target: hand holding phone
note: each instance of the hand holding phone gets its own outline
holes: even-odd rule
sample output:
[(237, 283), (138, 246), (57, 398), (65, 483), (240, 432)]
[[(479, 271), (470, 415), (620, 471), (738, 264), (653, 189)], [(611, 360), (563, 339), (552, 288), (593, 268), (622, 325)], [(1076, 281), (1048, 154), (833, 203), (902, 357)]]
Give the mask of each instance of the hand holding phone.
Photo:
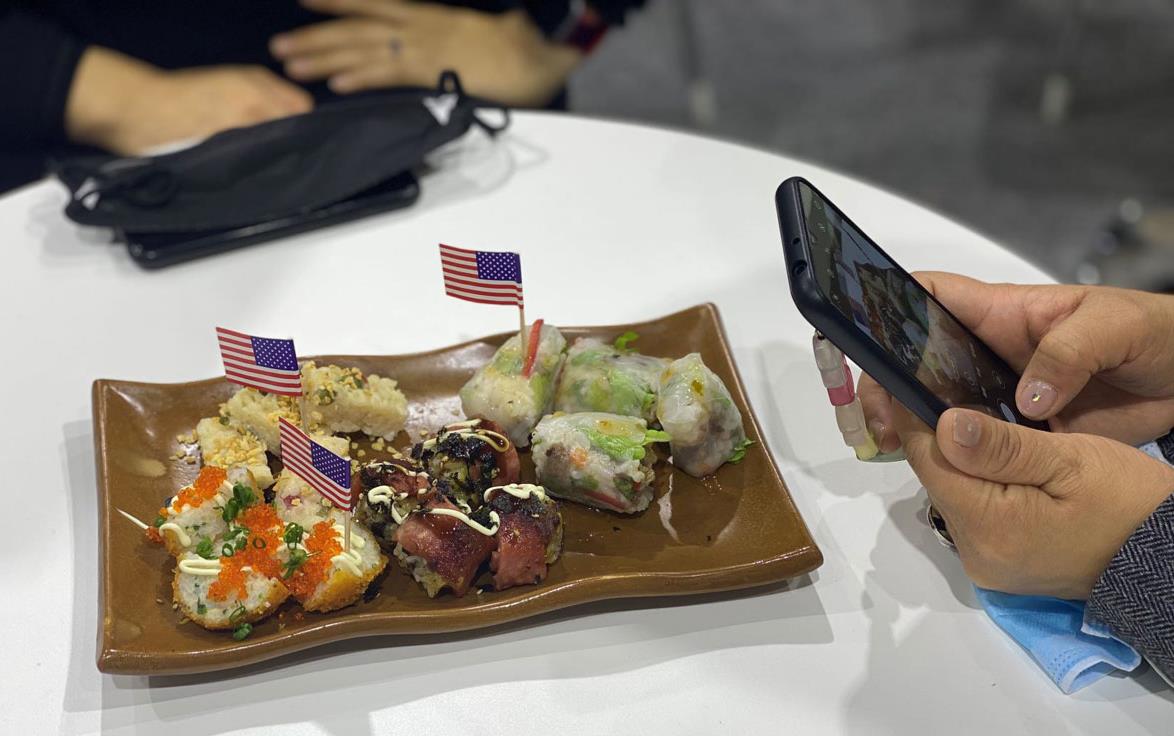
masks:
[(1019, 375), (808, 182), (798, 177), (786, 180), (776, 191), (776, 202), (793, 300), (805, 318), (901, 403), (933, 428), (941, 414), (951, 407), (973, 408), (1007, 421), (1043, 430), (1048, 427), (1019, 413), (1015, 396)]

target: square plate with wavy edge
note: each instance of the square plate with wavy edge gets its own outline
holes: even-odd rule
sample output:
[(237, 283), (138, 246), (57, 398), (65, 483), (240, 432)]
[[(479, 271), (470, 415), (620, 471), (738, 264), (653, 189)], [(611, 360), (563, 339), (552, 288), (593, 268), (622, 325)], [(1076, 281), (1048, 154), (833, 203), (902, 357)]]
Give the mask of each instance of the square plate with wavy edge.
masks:
[[(569, 343), (583, 335), (609, 340), (628, 330), (639, 333), (639, 352), (675, 358), (694, 351), (724, 380), (741, 412), (752, 445), (741, 463), (725, 465), (709, 478), (695, 479), (663, 462), (657, 464), (657, 497), (643, 514), (624, 516), (563, 502), (565, 547), (546, 580), (535, 586), (432, 599), (392, 560), (361, 602), (330, 614), (307, 614), (290, 601), (242, 641), (183, 622), (171, 604), (172, 558), (117, 513), (118, 508), (144, 520), (153, 519), (164, 500), (193, 479), (198, 467), (173, 458), (179, 446), (177, 436), (190, 433), (200, 418), (212, 416), (236, 388), (221, 378), (180, 384), (158, 384), (99, 379), (92, 386), (99, 505), (100, 578), (98, 668), (104, 672), (126, 674), (180, 674), (228, 669), (331, 642), (362, 636), (453, 632), (500, 624), (583, 603), (610, 599), (727, 591), (775, 583), (810, 572), (822, 563), (822, 556), (791, 499), (748, 404), (715, 307), (707, 303), (643, 324), (561, 328)], [(503, 334), (424, 353), (393, 356), (321, 356), (318, 363), (336, 363), (395, 378), (410, 402), (409, 420), (393, 446), (402, 448), (445, 423), (461, 417), (458, 389), (510, 334)], [(522, 451), (523, 478), (532, 478), (533, 465)], [(378, 456), (365, 443), (367, 461)]]

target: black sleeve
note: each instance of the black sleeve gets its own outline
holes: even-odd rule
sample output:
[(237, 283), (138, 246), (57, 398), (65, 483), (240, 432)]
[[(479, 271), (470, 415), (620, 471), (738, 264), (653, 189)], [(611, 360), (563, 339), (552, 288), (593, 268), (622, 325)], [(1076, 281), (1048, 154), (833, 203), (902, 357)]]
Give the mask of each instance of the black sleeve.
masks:
[(81, 41), (45, 17), (14, 7), (16, 3), (0, 3), (0, 100), (4, 110), (0, 117), (0, 147), (11, 150), (32, 144), (43, 146), (65, 141), (64, 113), (71, 82), (84, 47)]
[(1174, 683), (1174, 495), (1170, 495), (1134, 533), (1118, 553), (1095, 585), (1087, 605), (1086, 614), (1090, 619), (1107, 627), (1111, 633), (1135, 648), (1170, 682)]

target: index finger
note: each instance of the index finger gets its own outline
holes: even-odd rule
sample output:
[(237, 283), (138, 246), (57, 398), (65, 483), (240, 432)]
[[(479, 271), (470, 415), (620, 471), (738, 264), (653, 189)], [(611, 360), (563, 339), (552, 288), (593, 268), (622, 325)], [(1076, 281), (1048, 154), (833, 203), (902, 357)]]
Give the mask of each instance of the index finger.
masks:
[(392, 34), (390, 27), (380, 23), (361, 19), (343, 18), (310, 25), (276, 35), (270, 40), (270, 51), (277, 58), (284, 59), (343, 48), (352, 48), (359, 45), (370, 44), (383, 44), (389, 42)]

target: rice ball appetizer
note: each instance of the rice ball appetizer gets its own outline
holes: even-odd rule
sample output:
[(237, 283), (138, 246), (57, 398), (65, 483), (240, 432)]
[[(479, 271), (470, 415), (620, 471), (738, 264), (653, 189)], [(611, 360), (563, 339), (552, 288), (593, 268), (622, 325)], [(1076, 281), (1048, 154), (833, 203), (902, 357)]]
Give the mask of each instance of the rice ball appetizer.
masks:
[(513, 335), (497, 350), (490, 362), (480, 368), (460, 390), (460, 398), (465, 416), (490, 419), (501, 427), (517, 448), (529, 446), (531, 431), (543, 415), (549, 413), (553, 404), (557, 376), (563, 364), (566, 341), (557, 328), (538, 320), (531, 326), (527, 339), (527, 351), (523, 353), (519, 336)]
[[(361, 432), (370, 436), (391, 440), (405, 425), (407, 414), (407, 401), (394, 380), (374, 374), (367, 376), (357, 369), (332, 365), (318, 366), (311, 360), (302, 365), (302, 378), (312, 431), (323, 433)], [(245, 429), (257, 437), (269, 452), (278, 454), (280, 446), (279, 420), (283, 418), (298, 426), (303, 426), (296, 398), (264, 393), (252, 388), (242, 388), (221, 406), (220, 416), (228, 425)]]
[(422, 504), (424, 496), (432, 491), (432, 477), (417, 464), (406, 458), (397, 458), (389, 461), (368, 463), (360, 469), (360, 496), (355, 518), (370, 530), (382, 548), (389, 551), (395, 548), (395, 531), (407, 516)]
[(692, 353), (671, 363), (662, 376), (657, 406), (657, 416), (663, 428), (671, 437), (672, 464), (690, 475), (700, 477), (714, 473), (723, 463), (740, 461), (751, 443), (746, 437), (740, 412), (721, 379), (706, 366), (698, 353)]
[(516, 449), (510, 439), (499, 425), (489, 420), (477, 418), (447, 425), (434, 436), (417, 443), (411, 451), (411, 458), (422, 466), (430, 476), (447, 481), (458, 500), (479, 507), (484, 490), (496, 485), (504, 485), (517, 482), (520, 471), (520, 464)]
[(365, 376), (359, 369), (328, 365), (319, 367), (312, 360), (302, 366), (303, 382), (311, 416), (311, 424), (331, 433), (361, 432), (372, 437), (379, 437), (389, 441), (403, 428), (407, 417), (407, 400), (398, 388), (395, 380), (374, 374)]
[(375, 539), (367, 529), (356, 523), (350, 523), (350, 543), (347, 551), (345, 512), (334, 508), (328, 516), (307, 529), (294, 522), (288, 522), (283, 537), (286, 542), (283, 579), (291, 593), (308, 612), (328, 612), (348, 606), (358, 601), (368, 586), (384, 569), (388, 560), (382, 553)]
[(657, 430), (649, 430), (643, 419), (598, 412), (568, 414), (557, 413), (544, 417), (534, 430), (532, 454), (539, 482), (551, 495), (590, 506), (626, 514), (636, 513), (648, 507), (653, 495), (655, 454), (647, 449), (647, 445), (667, 440), (669, 435)]
[(148, 538), (165, 546), (171, 555), (179, 557), (196, 546), (201, 538), (219, 538), (228, 528), (224, 508), (229, 501), (244, 494), (252, 495), (261, 491), (247, 468), (239, 467), (228, 470), (212, 466), (205, 466), (191, 485), (182, 489), (160, 509), (154, 525), (145, 530)]
[(499, 527), (495, 536), (498, 545), (491, 554), (489, 563), (495, 590), (503, 590), (515, 586), (536, 584), (545, 579), (550, 565), (557, 561), (561, 553), (564, 533), (562, 519), (557, 503), (547, 495), (541, 486), (530, 484), (509, 484), (488, 489), (484, 494), (484, 509), (497, 514)]
[(272, 486), (274, 479), (268, 463), (265, 444), (256, 436), (239, 426), (234, 426), (224, 417), (209, 417), (201, 420), (197, 425), (195, 432), (203, 463), (210, 466), (227, 469), (242, 465), (251, 473), (258, 486), (263, 489)]
[(660, 376), (670, 361), (666, 359), (643, 355), (632, 351), (628, 346), (635, 338), (635, 333), (625, 333), (612, 345), (595, 338), (578, 338), (570, 348), (559, 381), (554, 406), (556, 410), (568, 413), (581, 412), (601, 412), (640, 417), (650, 424), (656, 421), (656, 400)]
[(180, 556), (173, 581), (173, 598), (185, 615), (202, 627), (212, 630), (234, 629), (234, 638), (243, 639), (251, 632), (251, 625), (273, 613), (291, 594), (282, 581), (281, 540), (283, 525), (273, 509), (256, 496), (238, 493), (224, 509), (228, 519), (226, 532), (214, 538), (204, 535), (194, 549)]
[(247, 431), (261, 441), (268, 452), (278, 454), (280, 446), (279, 420), (283, 418), (297, 426), (301, 426), (301, 419), (296, 399), (287, 396), (265, 393), (248, 387), (240, 389), (220, 407), (219, 417), (229, 426)]

